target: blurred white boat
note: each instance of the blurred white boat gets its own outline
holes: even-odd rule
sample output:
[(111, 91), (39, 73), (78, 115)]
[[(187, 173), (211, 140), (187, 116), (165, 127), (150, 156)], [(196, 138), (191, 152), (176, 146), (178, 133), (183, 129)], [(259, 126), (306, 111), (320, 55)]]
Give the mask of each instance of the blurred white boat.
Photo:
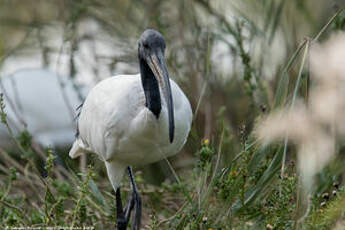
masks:
[[(23, 69), (0, 79), (0, 92), (4, 94), (5, 109), (10, 127), (16, 135), (27, 129), (32, 136), (35, 142), (45, 147), (63, 148), (68, 146), (73, 142), (76, 129), (74, 119), (76, 113), (75, 110), (82, 102), (82, 96), (78, 96), (78, 91), (74, 88), (72, 80), (66, 77), (60, 76), (54, 73), (44, 69)], [(11, 138), (5, 125), (0, 123), (0, 147), (8, 149), (16, 146)], [(82, 92), (81, 95), (87, 95)]]

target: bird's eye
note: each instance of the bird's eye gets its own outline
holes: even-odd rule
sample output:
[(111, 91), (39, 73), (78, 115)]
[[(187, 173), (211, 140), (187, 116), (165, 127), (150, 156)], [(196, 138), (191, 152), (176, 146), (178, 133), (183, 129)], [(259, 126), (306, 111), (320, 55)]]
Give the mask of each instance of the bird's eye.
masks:
[(149, 48), (149, 47), (148, 43), (143, 43), (144, 48)]

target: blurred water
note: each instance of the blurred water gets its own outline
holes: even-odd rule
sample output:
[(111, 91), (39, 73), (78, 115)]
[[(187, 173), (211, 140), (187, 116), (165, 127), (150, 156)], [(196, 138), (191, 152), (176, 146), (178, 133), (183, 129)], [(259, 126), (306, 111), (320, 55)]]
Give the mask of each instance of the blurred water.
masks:
[[(61, 76), (44, 69), (22, 69), (11, 75), (1, 78), (0, 90), (4, 95), (5, 108), (9, 124), (15, 135), (17, 135), (26, 128), (33, 137), (36, 142), (44, 146), (63, 147), (71, 144), (74, 138), (75, 128), (75, 124), (74, 120), (75, 114), (75, 108), (83, 102), (73, 86), (72, 82), (69, 78)], [(14, 142), (10, 140), (7, 129), (4, 124), (0, 124), (0, 146), (8, 148), (13, 147)], [(87, 90), (83, 87), (80, 94), (85, 95)]]

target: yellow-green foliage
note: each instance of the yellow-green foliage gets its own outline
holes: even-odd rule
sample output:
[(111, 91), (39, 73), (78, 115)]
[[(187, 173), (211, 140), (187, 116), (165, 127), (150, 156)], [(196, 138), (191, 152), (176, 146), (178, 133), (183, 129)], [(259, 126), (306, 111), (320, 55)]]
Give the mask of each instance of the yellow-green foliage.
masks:
[(336, 192), (336, 197), (326, 203), (325, 206), (318, 209), (315, 209), (314, 213), (311, 214), (307, 221), (306, 225), (306, 229), (321, 229), (319, 230), (328, 229), (333, 229), (337, 223), (343, 227), (338, 229), (345, 229), (345, 221), (344, 223), (345, 215), (345, 187), (344, 187), (339, 191), (335, 190), (332, 190)]

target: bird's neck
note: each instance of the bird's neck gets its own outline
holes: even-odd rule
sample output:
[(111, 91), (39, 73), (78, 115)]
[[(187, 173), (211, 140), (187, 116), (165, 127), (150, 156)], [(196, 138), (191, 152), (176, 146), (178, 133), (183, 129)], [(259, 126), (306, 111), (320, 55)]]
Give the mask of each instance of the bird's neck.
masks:
[(158, 120), (161, 110), (161, 101), (160, 92), (159, 88), (158, 83), (153, 73), (147, 64), (144, 60), (140, 58), (139, 60), (140, 64), (140, 70), (142, 83), (145, 95), (146, 101), (146, 106), (156, 117)]

